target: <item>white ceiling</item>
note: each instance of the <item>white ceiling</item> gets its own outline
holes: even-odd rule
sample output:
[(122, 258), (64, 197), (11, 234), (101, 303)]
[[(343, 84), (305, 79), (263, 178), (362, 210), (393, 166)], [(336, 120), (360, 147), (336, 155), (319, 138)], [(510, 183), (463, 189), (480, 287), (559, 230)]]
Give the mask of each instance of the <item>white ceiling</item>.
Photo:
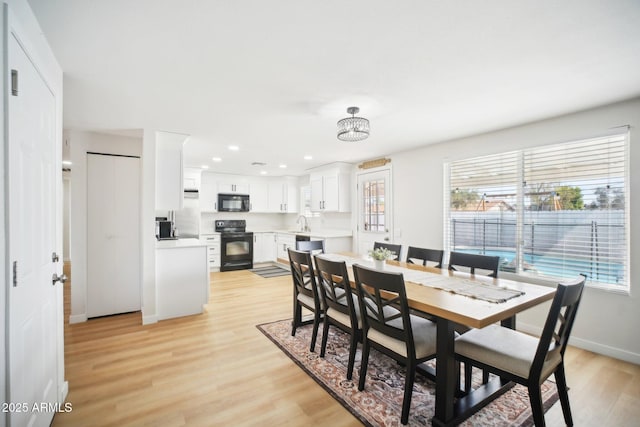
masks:
[[(217, 172), (256, 174), (265, 169), (271, 175), (304, 174), (305, 169), (335, 161), (357, 162), (428, 144), (521, 124), (630, 98), (640, 95), (640, 4), (639, 0), (494, 1), (276, 0), (184, 0), (179, 2), (162, 0), (28, 0), (64, 71), (64, 128), (126, 133), (138, 129), (156, 129), (192, 135), (185, 146), (186, 166), (208, 165)], [(371, 138), (354, 144), (336, 140), (336, 123), (353, 104), (371, 121)], [(231, 143), (241, 148), (236, 153), (226, 149)], [(251, 162), (267, 162), (265, 167), (250, 166)], [(222, 157), (222, 163), (212, 163), (212, 156)], [(314, 160), (303, 160), (303, 155), (312, 155)]]

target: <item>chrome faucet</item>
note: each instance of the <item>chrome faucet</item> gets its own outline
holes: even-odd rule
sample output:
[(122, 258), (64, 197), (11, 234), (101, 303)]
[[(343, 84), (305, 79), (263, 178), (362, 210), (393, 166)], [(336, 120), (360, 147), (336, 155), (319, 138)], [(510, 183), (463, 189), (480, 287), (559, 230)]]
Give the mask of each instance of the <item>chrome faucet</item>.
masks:
[[(308, 232), (310, 229), (308, 225), (308, 221), (305, 215), (299, 215), (299, 216), (296, 221), (296, 224), (299, 224), (301, 227), (300, 231)], [(302, 224), (300, 220), (303, 219), (304, 227)]]

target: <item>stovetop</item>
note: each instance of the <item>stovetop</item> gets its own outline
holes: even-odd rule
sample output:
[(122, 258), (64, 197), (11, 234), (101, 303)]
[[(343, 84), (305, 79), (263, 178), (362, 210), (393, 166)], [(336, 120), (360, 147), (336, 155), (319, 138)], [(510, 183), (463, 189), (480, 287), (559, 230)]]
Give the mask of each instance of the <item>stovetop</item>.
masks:
[(246, 232), (246, 220), (214, 220), (215, 231), (223, 233), (242, 233)]

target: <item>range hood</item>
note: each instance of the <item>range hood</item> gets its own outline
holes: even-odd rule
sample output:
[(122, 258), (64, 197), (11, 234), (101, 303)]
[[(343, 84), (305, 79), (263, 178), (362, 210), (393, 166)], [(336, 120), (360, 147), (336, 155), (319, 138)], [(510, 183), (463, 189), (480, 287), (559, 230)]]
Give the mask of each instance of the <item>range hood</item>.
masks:
[(185, 188), (184, 191), (184, 197), (187, 198), (199, 198), (199, 190), (196, 188)]

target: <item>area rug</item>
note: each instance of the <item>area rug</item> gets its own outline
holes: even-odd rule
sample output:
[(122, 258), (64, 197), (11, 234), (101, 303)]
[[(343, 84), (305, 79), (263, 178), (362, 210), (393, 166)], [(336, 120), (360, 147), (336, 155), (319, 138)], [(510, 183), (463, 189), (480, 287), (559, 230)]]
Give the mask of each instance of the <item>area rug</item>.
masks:
[[(361, 392), (357, 390), (361, 351), (359, 346), (352, 380), (346, 380), (346, 369), (348, 361), (348, 342), (349, 336), (336, 328), (331, 327), (325, 357), (319, 358), (321, 333), (318, 334), (316, 352), (312, 353), (308, 349), (313, 326), (307, 325), (298, 328), (295, 338), (291, 336), (291, 319), (256, 326), (288, 356), (366, 426), (400, 426), (400, 419), (405, 373), (404, 368), (388, 357), (372, 349), (370, 356), (365, 389)], [(534, 425), (531, 415), (527, 390), (520, 385), (516, 385), (463, 423), (467, 427), (488, 427), (501, 426), (528, 427)], [(434, 411), (435, 393), (435, 383), (420, 375), (416, 375), (408, 426), (430, 426)], [(542, 385), (544, 407), (546, 412), (558, 399), (555, 383), (548, 381)], [(474, 368), (474, 382), (477, 386), (481, 381), (481, 371)]]
[(259, 275), (264, 278), (269, 278), (283, 276), (291, 274), (289, 270), (273, 265), (268, 266), (251, 269), (249, 271)]

